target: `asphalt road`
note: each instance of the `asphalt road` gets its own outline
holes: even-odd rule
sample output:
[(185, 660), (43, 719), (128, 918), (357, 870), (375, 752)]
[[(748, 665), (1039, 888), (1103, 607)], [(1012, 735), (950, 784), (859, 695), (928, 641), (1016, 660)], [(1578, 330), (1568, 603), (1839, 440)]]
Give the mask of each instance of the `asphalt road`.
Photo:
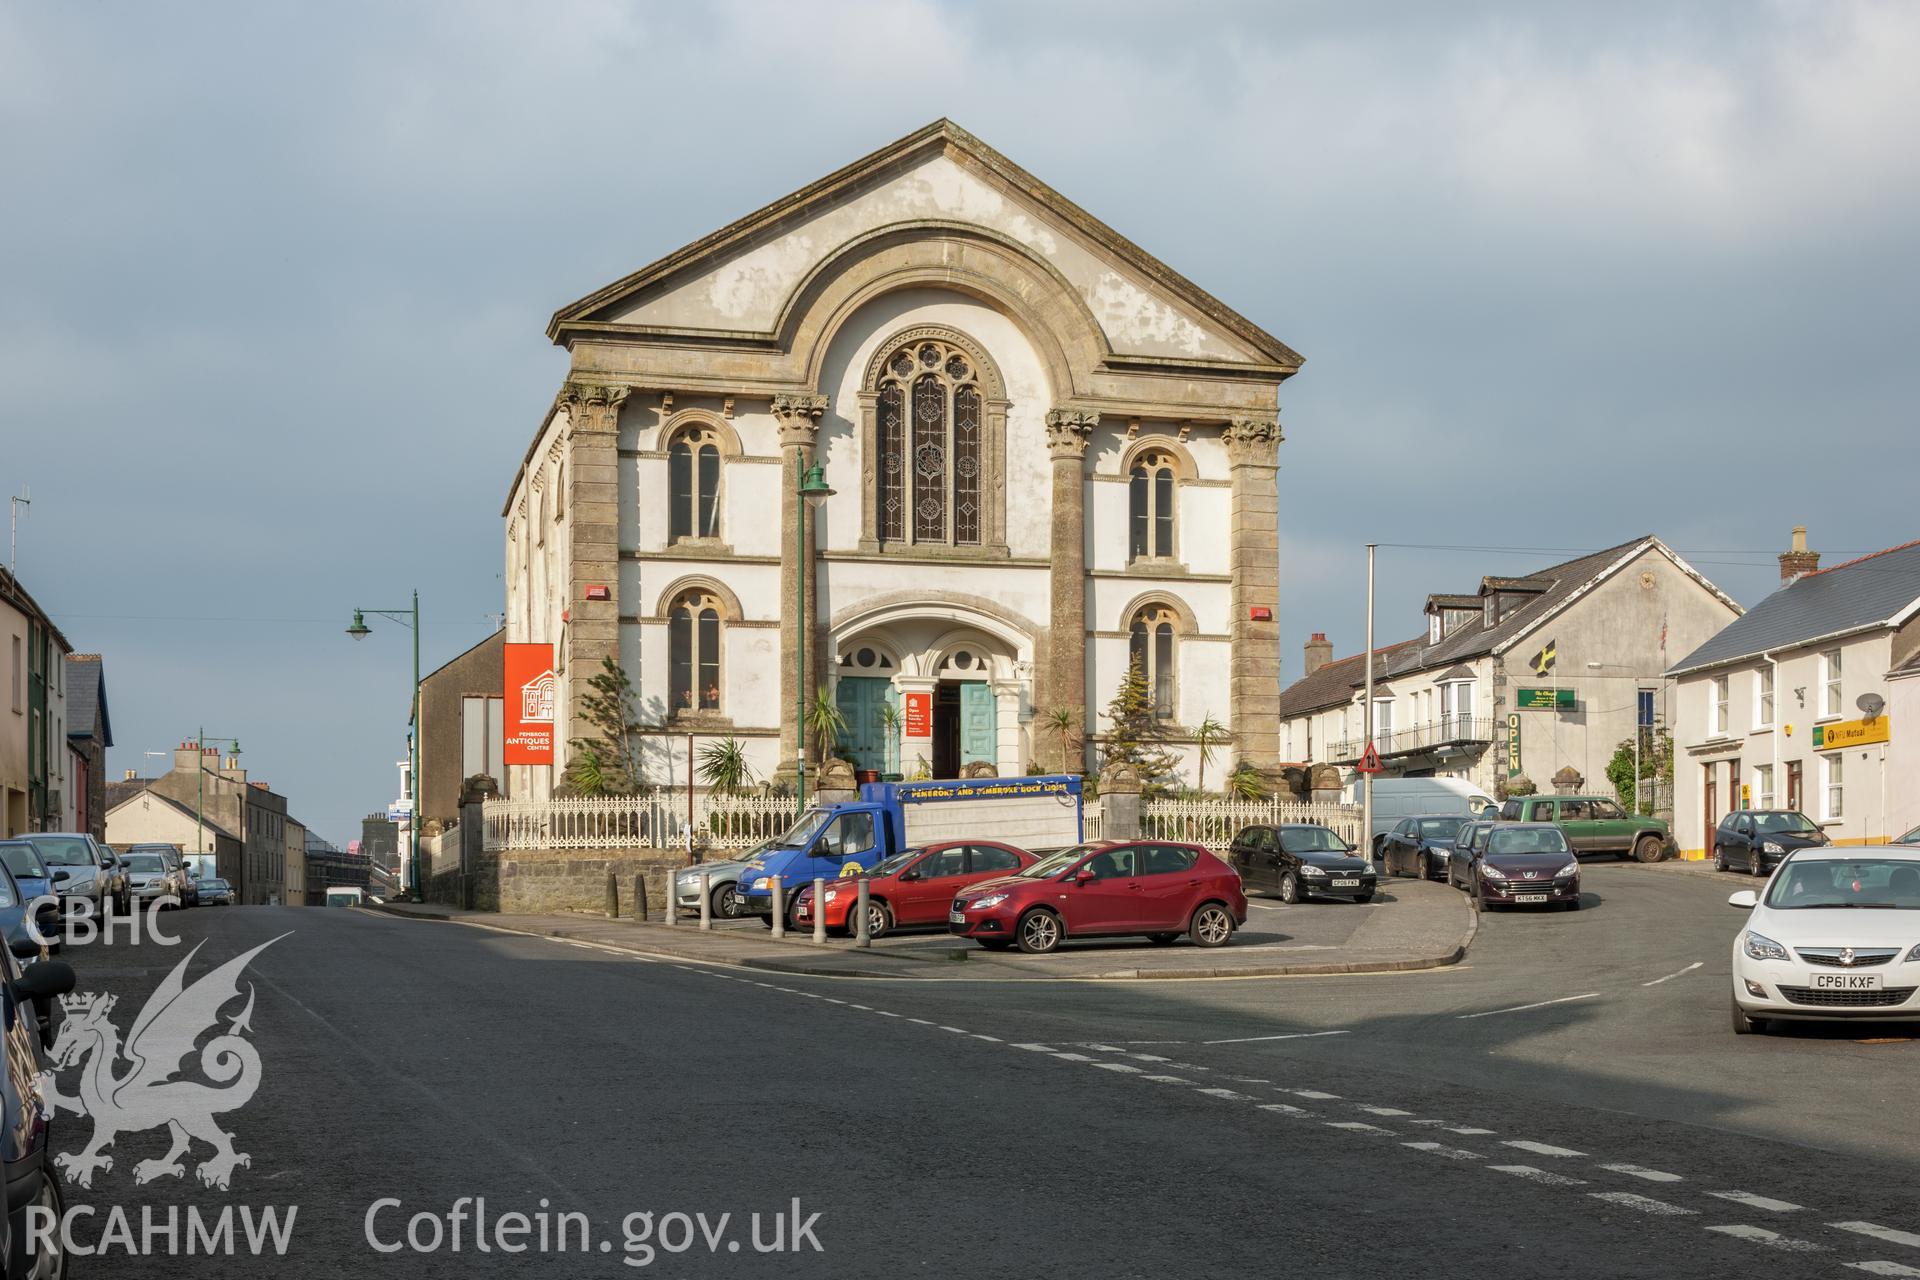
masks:
[[(1635, 867), (1593, 866), (1583, 912), (1489, 916), (1464, 966), (1414, 974), (1205, 982), (1007, 983), (803, 979), (639, 958), (561, 942), (350, 911), (241, 908), (178, 913), (181, 934), (206, 940), (188, 978), (282, 933), (250, 966), (259, 1093), (220, 1121), (251, 1159), (223, 1193), (184, 1177), (136, 1185), (134, 1163), (165, 1152), (164, 1130), (121, 1135), (112, 1168), (69, 1197), (96, 1210), (75, 1232), (87, 1244), (116, 1204), (132, 1215), (297, 1205), (286, 1257), (75, 1257), (72, 1275), (494, 1275), (543, 1267), (558, 1275), (938, 1277), (1037, 1271), (1052, 1276), (1731, 1276), (1920, 1275), (1920, 1209), (1912, 1203), (1920, 1119), (1911, 1097), (1919, 1030), (1808, 1032), (1736, 1041), (1727, 1027), (1727, 948), (1743, 917), (1722, 904), (1736, 882)], [(443, 1217), (463, 1197), (485, 1197), (487, 1215), (580, 1212), (592, 1221), (588, 1251), (552, 1255), (475, 1252), (470, 1221), (453, 1252)], [(83, 988), (116, 991), (121, 1031), (185, 950), (145, 944), (74, 952)], [(797, 1252), (766, 1253), (773, 1217), (814, 1219)], [(438, 1252), (406, 1248), (407, 1217), (419, 1211), (442, 1217)], [(91, 1120), (59, 1117), (56, 1148), (83, 1146)]]

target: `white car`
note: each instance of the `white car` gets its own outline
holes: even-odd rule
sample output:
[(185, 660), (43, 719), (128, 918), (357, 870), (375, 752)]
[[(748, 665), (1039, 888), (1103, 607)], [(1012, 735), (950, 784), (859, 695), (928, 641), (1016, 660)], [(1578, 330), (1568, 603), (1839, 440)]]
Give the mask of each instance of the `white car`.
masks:
[(1744, 890), (1729, 897), (1729, 905), (1751, 910), (1747, 925), (1735, 938), (1732, 957), (1732, 1022), (1736, 1035), (1766, 1031), (1771, 1020), (1920, 1021), (1920, 847), (1805, 848), (1788, 856), (1761, 891)]

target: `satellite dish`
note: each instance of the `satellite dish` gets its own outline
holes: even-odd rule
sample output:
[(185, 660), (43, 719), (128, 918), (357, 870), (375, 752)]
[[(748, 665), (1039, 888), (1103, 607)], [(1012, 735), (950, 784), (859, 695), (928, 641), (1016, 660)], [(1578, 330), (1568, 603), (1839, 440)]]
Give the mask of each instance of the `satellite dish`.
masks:
[(1867, 719), (1873, 719), (1877, 717), (1886, 705), (1884, 698), (1876, 693), (1870, 692), (1860, 695), (1856, 700), (1856, 705), (1864, 714)]

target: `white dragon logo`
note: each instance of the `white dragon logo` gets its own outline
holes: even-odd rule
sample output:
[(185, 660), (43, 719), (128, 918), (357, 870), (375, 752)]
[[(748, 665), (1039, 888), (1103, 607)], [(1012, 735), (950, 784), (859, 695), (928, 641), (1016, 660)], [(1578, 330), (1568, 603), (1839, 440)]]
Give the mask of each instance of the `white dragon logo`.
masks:
[[(49, 1116), (62, 1110), (93, 1117), (92, 1139), (82, 1152), (58, 1154), (54, 1162), (70, 1182), (89, 1189), (95, 1171), (111, 1171), (114, 1159), (105, 1152), (119, 1134), (167, 1126), (173, 1143), (165, 1157), (140, 1161), (134, 1168), (135, 1183), (144, 1184), (163, 1176), (182, 1177), (192, 1140), (198, 1139), (215, 1149), (194, 1171), (202, 1185), (228, 1190), (235, 1167), (250, 1166), (250, 1157), (233, 1149), (233, 1138), (214, 1121), (217, 1114), (238, 1109), (251, 1099), (261, 1079), (259, 1053), (246, 1038), (253, 1008), (253, 988), (246, 987), (246, 1006), (198, 1052), (201, 1072), (218, 1086), (175, 1078), (205, 1032), (219, 1024), (221, 1008), (241, 994), (238, 978), (249, 962), (284, 934), (244, 952), (187, 987), (183, 977), (201, 943), (177, 964), (142, 1007), (123, 1046), (110, 1016), (118, 998), (112, 995), (63, 996), (66, 1017), (50, 1055), (53, 1069), (41, 1076), (43, 1104)], [(54, 1072), (81, 1064), (77, 1097), (58, 1092)], [(131, 1066), (117, 1075), (114, 1068), (124, 1059)]]

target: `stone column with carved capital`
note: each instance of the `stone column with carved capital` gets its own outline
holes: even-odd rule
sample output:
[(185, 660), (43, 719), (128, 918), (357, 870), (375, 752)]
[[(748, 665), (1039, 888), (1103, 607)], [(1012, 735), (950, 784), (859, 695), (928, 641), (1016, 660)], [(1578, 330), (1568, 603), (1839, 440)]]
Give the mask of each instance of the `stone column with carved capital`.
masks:
[[(568, 418), (564, 455), (564, 515), (568, 528), (568, 568), (558, 579), (568, 596), (562, 604), (568, 618), (564, 631), (567, 696), (567, 724), (557, 735), (556, 766), (568, 758), (567, 739), (586, 735), (583, 704), (592, 691), (589, 684), (605, 657), (620, 661), (618, 417), (629, 387), (574, 378), (564, 385), (557, 399)], [(606, 600), (588, 599), (588, 586), (607, 586)], [(547, 519), (555, 509), (549, 502)]]
[(1066, 711), (1073, 717), (1073, 736), (1083, 743), (1079, 764), (1068, 763), (1077, 770), (1084, 767), (1084, 739), (1089, 730), (1086, 670), (1084, 460), (1090, 437), (1099, 420), (1098, 414), (1069, 408), (1056, 408), (1046, 414), (1046, 432), (1052, 472), (1050, 605), (1046, 652), (1041, 677), (1039, 699), (1043, 715)]
[(1276, 418), (1263, 416), (1234, 419), (1223, 432), (1232, 481), (1230, 563), (1232, 600), (1230, 678), (1231, 727), (1240, 759), (1274, 777), (1279, 759), (1280, 648), (1278, 611), (1277, 472), (1278, 447), (1284, 437)]
[[(783, 460), (782, 479), (781, 597), (779, 603), (781, 652), (780, 685), (782, 690), (779, 777), (791, 779), (804, 739), (804, 727), (797, 717), (797, 703), (803, 692), (808, 697), (820, 683), (826, 666), (821, 651), (818, 622), (817, 521), (810, 521), (805, 552), (805, 596), (796, 609), (795, 601), (801, 585), (800, 528), (802, 503), (798, 491), (807, 468), (813, 465), (819, 422), (827, 407), (826, 396), (806, 394), (775, 395), (770, 408), (777, 424)], [(803, 625), (807, 627), (807, 677), (796, 690), (796, 676)]]

